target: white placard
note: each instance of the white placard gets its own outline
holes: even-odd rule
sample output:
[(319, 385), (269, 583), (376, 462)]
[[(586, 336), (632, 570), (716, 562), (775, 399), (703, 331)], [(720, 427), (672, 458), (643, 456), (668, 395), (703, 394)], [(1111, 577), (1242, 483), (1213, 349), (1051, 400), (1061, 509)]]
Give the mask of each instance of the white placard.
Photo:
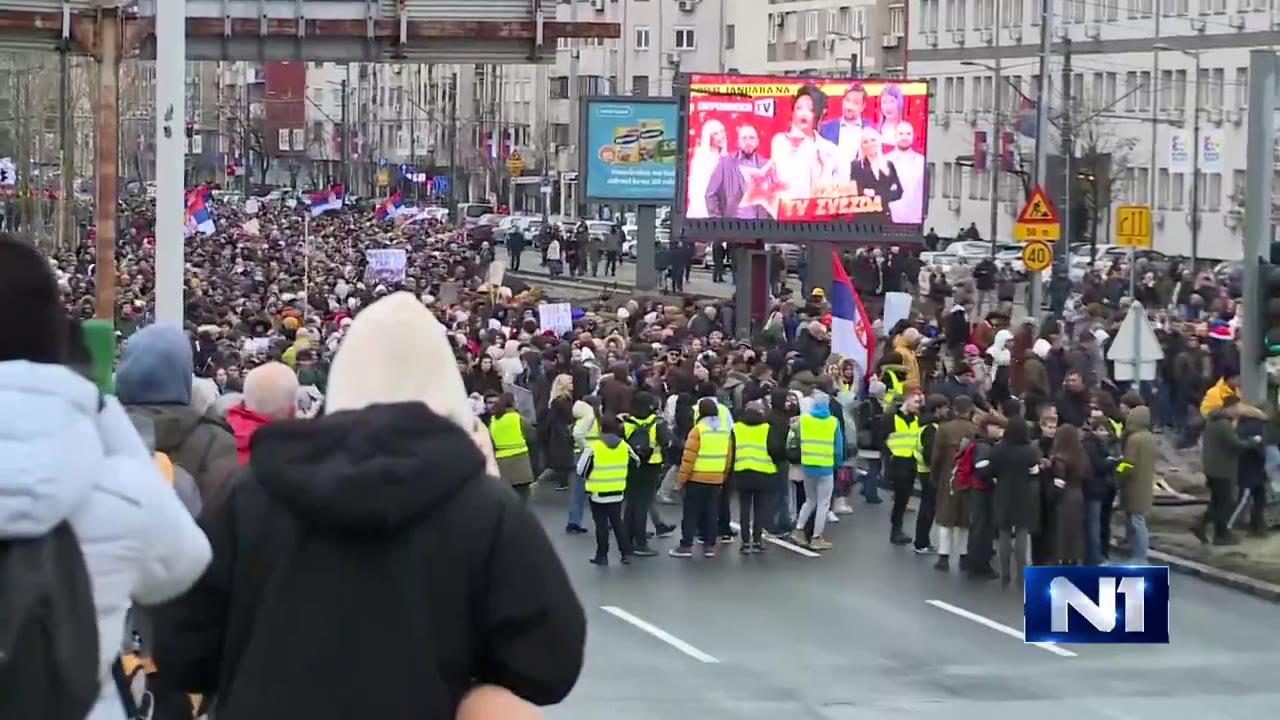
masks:
[(539, 306), (538, 311), (540, 330), (551, 330), (559, 336), (572, 330), (572, 308), (570, 303), (545, 303)]
[(385, 249), (369, 249), (365, 251), (366, 258), (365, 283), (376, 282), (380, 283), (393, 282), (403, 282), (406, 274), (407, 258), (406, 250), (402, 248), (389, 248)]

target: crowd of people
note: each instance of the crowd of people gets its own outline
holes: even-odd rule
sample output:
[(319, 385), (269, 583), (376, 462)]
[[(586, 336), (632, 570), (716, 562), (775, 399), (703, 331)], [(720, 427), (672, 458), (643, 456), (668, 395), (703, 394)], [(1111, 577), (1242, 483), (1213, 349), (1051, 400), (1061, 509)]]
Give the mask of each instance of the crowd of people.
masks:
[[(63, 551), (41, 588), (66, 614), (88, 601), (98, 630), (88, 641), (73, 621), (43, 628), (50, 638), (93, 645), (90, 691), (47, 682), (15, 687), (0, 654), (0, 716), (120, 720), (147, 706), (161, 720), (214, 708), (219, 720), (369, 715), (518, 719), (569, 694), (582, 667), (586, 617), (563, 567), (527, 501), (534, 494), (567, 493), (566, 534), (594, 536), (593, 565), (657, 556), (712, 558), (725, 546), (753, 556), (774, 545), (833, 553), (831, 526), (863, 504), (889, 503), (886, 540), (974, 578), (1015, 582), (1026, 564), (1099, 564), (1119, 555), (1144, 563), (1163, 432), (1185, 447), (1200, 441), (1210, 498), (1205, 516), (1190, 530), (1206, 542), (1235, 543), (1230, 523), (1240, 492), (1254, 497), (1249, 531), (1265, 534), (1266, 472), (1278, 440), (1267, 412), (1240, 401), (1236, 307), (1208, 282), (1170, 295), (1176, 311), (1155, 316), (1165, 353), (1156, 382), (1117, 383), (1104, 355), (1130, 303), (1085, 294), (1061, 318), (1025, 319), (969, 282), (939, 290), (914, 286), (910, 254), (875, 250), (848, 257), (869, 297), (898, 289), (919, 292), (908, 318), (876, 330), (878, 351), (864, 360), (834, 355), (825, 293), (781, 294), (758, 334), (735, 338), (733, 303), (621, 296), (576, 303), (570, 326), (546, 326), (541, 290), (493, 272), (488, 242), (441, 223), (386, 222), (351, 211), (304, 218), (304, 208), (264, 202), (254, 211), (216, 205), (217, 229), (187, 238), (186, 327), (154, 324), (155, 244), (150, 207), (133, 205), (117, 251), (115, 332), (101, 377), (103, 345), (90, 338), (95, 258), (87, 247), (46, 257), (20, 239), (0, 236), (0, 304), (24, 309), (0, 338), (0, 398), (11, 411), (0, 424), (0, 544), (35, 540)], [(373, 272), (370, 251), (404, 250), (403, 273)], [(145, 656), (136, 686), (125, 659)], [(0, 575), (10, 578), (10, 556), (0, 555)], [(20, 651), (60, 662), (28, 643)]]

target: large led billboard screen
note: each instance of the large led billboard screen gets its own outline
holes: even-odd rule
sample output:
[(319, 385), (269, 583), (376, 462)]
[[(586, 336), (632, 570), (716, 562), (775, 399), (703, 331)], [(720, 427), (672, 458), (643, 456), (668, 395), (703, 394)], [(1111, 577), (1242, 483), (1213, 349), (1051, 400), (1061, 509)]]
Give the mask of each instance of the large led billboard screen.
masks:
[(928, 113), (928, 84), (922, 81), (866, 80), (760, 76), (689, 74), (682, 140), (680, 201), (684, 236), (775, 240), (802, 239), (879, 241), (897, 243), (920, 239), (926, 196), (926, 133)]

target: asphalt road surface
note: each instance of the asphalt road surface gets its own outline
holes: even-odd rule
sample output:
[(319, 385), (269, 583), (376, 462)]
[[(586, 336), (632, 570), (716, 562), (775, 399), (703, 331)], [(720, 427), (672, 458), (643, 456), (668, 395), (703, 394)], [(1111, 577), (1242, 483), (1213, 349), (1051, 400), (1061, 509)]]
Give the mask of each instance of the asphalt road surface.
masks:
[[(689, 282), (685, 284), (685, 290), (690, 293), (712, 297), (727, 298), (732, 296), (735, 287), (730, 282), (712, 283), (710, 271), (694, 266)], [(593, 277), (589, 273), (582, 279), (604, 282), (615, 282), (624, 290), (634, 289), (636, 280), (636, 265), (634, 260), (625, 260), (619, 264), (617, 277), (609, 277), (604, 274), (604, 263), (602, 262), (599, 276)], [(520, 273), (542, 280), (549, 278), (549, 273), (540, 264), (540, 253), (533, 250), (526, 250), (522, 255)], [(578, 280), (565, 273), (554, 281), (558, 286), (574, 284)], [(582, 292), (598, 295), (601, 291), (599, 287), (582, 283)], [(732, 280), (732, 275), (726, 271), (726, 280)]]
[[(587, 564), (594, 551), (594, 534), (570, 536), (563, 533), (569, 494), (539, 488), (532, 503), (566, 566), (587, 611), (589, 628), (586, 665), (580, 682), (566, 702), (545, 712), (548, 720), (894, 720), (1252, 720), (1274, 716), (1280, 705), (1280, 607), (1177, 574), (1171, 582), (1171, 645), (1025, 645), (1021, 639), (1021, 589), (975, 583), (932, 569), (933, 560), (888, 543), (888, 502), (876, 507), (855, 503), (856, 512), (826, 531), (836, 548), (822, 555), (770, 543), (764, 555), (742, 556), (727, 546), (714, 558), (673, 559), (665, 554), (677, 539), (655, 540), (660, 555), (620, 566), (614, 548), (609, 568)], [(678, 520), (679, 507), (660, 506), (669, 523)]]

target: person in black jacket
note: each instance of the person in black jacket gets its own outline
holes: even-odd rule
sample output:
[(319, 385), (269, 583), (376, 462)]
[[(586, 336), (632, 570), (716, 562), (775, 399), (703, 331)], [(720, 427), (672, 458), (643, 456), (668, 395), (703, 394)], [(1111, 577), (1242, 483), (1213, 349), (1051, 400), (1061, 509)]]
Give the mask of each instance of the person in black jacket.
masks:
[(929, 467), (934, 450), (934, 441), (939, 426), (950, 419), (951, 402), (947, 397), (940, 395), (931, 395), (927, 398), (924, 414), (921, 421), (921, 466), (917, 468), (917, 478), (920, 484), (920, 503), (916, 515), (914, 550), (919, 554), (926, 554), (935, 550), (931, 540), (931, 532), (935, 517), (937, 497), (937, 487), (928, 469), (920, 470)]
[(768, 450), (778, 469), (767, 493), (768, 497), (765, 525), (770, 534), (782, 536), (791, 532), (794, 527), (794, 523), (789, 511), (788, 494), (792, 488), (788, 478), (789, 472), (789, 463), (787, 459), (786, 444), (792, 419), (798, 416), (799, 408), (795, 396), (784, 388), (775, 388), (770, 395), (770, 407), (767, 418), (770, 428), (768, 439)]
[[(629, 535), (633, 548), (632, 555), (640, 557), (652, 557), (658, 553), (648, 547), (647, 525), (650, 511), (662, 479), (662, 469), (666, 451), (672, 444), (672, 432), (664, 419), (656, 415), (658, 403), (654, 395), (644, 390), (635, 394), (632, 404), (633, 413), (622, 417), (624, 437), (634, 450), (648, 446), (652, 454), (650, 458), (640, 457), (640, 464), (632, 466), (628, 475), (623, 518), (623, 525)], [(656, 520), (655, 525), (660, 532), (663, 528), (664, 523)], [(644, 440), (634, 439), (637, 433), (644, 433)]]
[(1086, 479), (1083, 489), (1086, 514), (1086, 563), (1090, 565), (1101, 565), (1107, 558), (1110, 532), (1103, 529), (1104, 514), (1109, 520), (1110, 508), (1105, 504), (1113, 502), (1117, 491), (1115, 470), (1123, 454), (1120, 445), (1120, 439), (1113, 432), (1105, 417), (1100, 412), (1090, 418), (1088, 432), (1083, 434), (1083, 446), (1091, 462), (1092, 476)]
[(218, 720), (393, 718), (453, 718), (463, 697), (477, 684), (498, 684), (535, 705), (561, 702), (575, 685), (584, 660), (585, 613), (540, 522), (496, 472), (492, 449), (471, 410), (439, 324), (416, 297), (398, 292), (370, 306), (353, 322), (333, 365), (326, 402), (330, 414), (317, 420), (272, 422), (254, 434), (250, 463), (240, 471), (224, 499), (206, 507), (200, 522), (213, 548), (213, 562), (193, 590), (154, 611), (154, 658), (168, 687), (216, 697)]

